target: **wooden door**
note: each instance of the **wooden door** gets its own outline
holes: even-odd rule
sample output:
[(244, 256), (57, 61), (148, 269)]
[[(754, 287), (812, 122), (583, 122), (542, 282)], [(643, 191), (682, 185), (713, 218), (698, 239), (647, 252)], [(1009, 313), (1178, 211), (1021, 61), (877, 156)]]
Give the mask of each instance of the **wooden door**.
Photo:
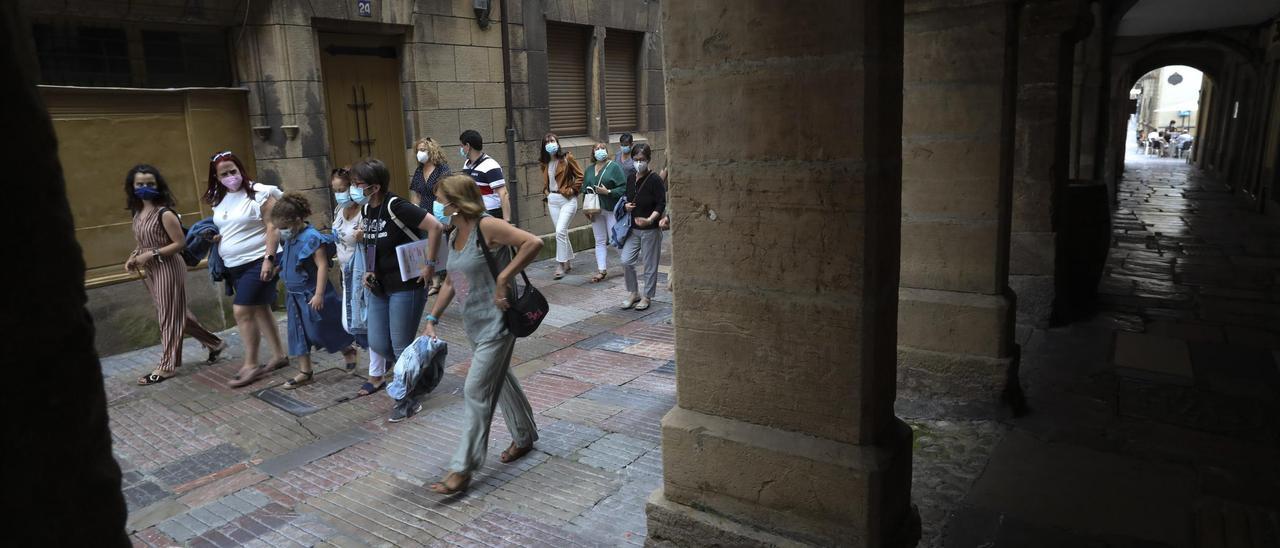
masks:
[(402, 196), (408, 195), (408, 170), (402, 104), (400, 94), (400, 55), (392, 37), (339, 34), (321, 34), (321, 68), (324, 82), (332, 164), (337, 167), (351, 165), (365, 157), (377, 158), (385, 162), (391, 173), (391, 190)]

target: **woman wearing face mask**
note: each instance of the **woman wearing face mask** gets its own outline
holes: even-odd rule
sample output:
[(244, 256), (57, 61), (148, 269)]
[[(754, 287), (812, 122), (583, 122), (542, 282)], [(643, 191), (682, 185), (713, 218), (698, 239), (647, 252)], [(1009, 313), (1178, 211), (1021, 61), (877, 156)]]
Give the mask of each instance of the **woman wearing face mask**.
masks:
[[(352, 199), (364, 204), (364, 243), (367, 258), (364, 284), (370, 292), (367, 314), (368, 339), (372, 350), (393, 363), (414, 338), (426, 303), (424, 280), (434, 275), (435, 261), (429, 261), (422, 277), (403, 281), (395, 247), (427, 238), (427, 256), (435, 257), (440, 246), (442, 227), (440, 222), (425, 210), (389, 192), (390, 172), (382, 161), (368, 158), (353, 166), (350, 192)], [(420, 405), (412, 404), (406, 407), (397, 406), (392, 423), (407, 418), (420, 409)]]
[(625, 191), (627, 178), (620, 164), (608, 158), (607, 146), (603, 143), (597, 143), (593, 150), (593, 166), (587, 170), (584, 187), (593, 191), (600, 197), (601, 213), (587, 215), (592, 224), (595, 241), (595, 253), (598, 271), (590, 280), (593, 283), (600, 282), (607, 277), (607, 254), (609, 235), (617, 221), (612, 211)]
[[(348, 312), (350, 308), (353, 291), (365, 291), (361, 281), (351, 278), (351, 261), (358, 249), (363, 237), (363, 217), (361, 213), (361, 205), (350, 197), (350, 168), (338, 168), (331, 173), (331, 186), (337, 205), (333, 218), (331, 232), (335, 238), (337, 263), (340, 269), (342, 318), (344, 328), (351, 332), (351, 327), (348, 323)], [(370, 348), (369, 355), (369, 381), (363, 385), (357, 393), (357, 397), (372, 394), (385, 386), (384, 379), (386, 364), (386, 359)], [(364, 348), (369, 348), (367, 336), (363, 331), (354, 335), (358, 345)], [(355, 369), (356, 364), (350, 362), (346, 365), (349, 372)]]
[(556, 260), (558, 265), (554, 275), (554, 279), (560, 279), (571, 270), (571, 264), (574, 254), (568, 235), (569, 226), (577, 209), (576, 197), (581, 190), (583, 174), (582, 169), (571, 153), (560, 148), (557, 135), (549, 132), (544, 138), (544, 146), (540, 158), (541, 167), (544, 174), (544, 198), (547, 202), (550, 216), (556, 231)]
[[(460, 275), (468, 287), (462, 314), (467, 337), (474, 348), (463, 391), (465, 408), (462, 438), (449, 466), (449, 472), (444, 479), (428, 487), (437, 494), (455, 494), (467, 488), (475, 471), (484, 463), (494, 409), (502, 409), (513, 443), (499, 455), (502, 463), (511, 463), (530, 453), (538, 436), (533, 411), (510, 367), (515, 338), (506, 327), (504, 313), (510, 305), (512, 281), (539, 253), (543, 244), (539, 238), (487, 213), (479, 189), (468, 176), (453, 176), (443, 180), (438, 195), (444, 202), (443, 214), (451, 216), (454, 228), (450, 241), (453, 265), (423, 329), (424, 336), (436, 337), (436, 325), (453, 299)], [(480, 244), (482, 236), (492, 256), (497, 274), (491, 268)]]
[(153, 372), (138, 379), (138, 385), (149, 385), (162, 382), (176, 374), (176, 368), (182, 365), (182, 337), (189, 334), (209, 350), (208, 362), (213, 363), (227, 346), (221, 339), (203, 327), (186, 306), (185, 288), (186, 266), (180, 254), (186, 246), (178, 214), (172, 210), (175, 202), (163, 177), (155, 167), (142, 164), (134, 167), (127, 174), (125, 182), (126, 205), (133, 215), (132, 227), (137, 246), (125, 264), (126, 271), (141, 274), (145, 285), (156, 306), (162, 346), (161, 361)]
[[(451, 170), (438, 143), (432, 137), (426, 137), (419, 140), (416, 144), (416, 157), (419, 164), (410, 182), (411, 197), (414, 204), (424, 209), (432, 208), (435, 200), (435, 188), (440, 179), (450, 174)], [(437, 293), (446, 273), (444, 266), (447, 262), (447, 246), (441, 246), (440, 256), (434, 258), (440, 265), (433, 279), (428, 281), (428, 297)]]
[[(649, 169), (652, 151), (646, 143), (640, 143), (631, 148), (637, 174), (634, 182), (628, 182), (625, 208), (631, 213), (633, 225), (631, 234), (626, 240), (621, 253), (626, 286), (631, 295), (621, 304), (623, 309), (647, 310), (656, 292), (656, 280), (661, 247), (662, 233), (658, 225), (666, 206), (665, 186), (660, 176)], [(639, 291), (636, 267), (640, 262), (644, 265), (645, 290), (643, 298)]]
[[(249, 179), (241, 161), (229, 151), (214, 154), (210, 161), (205, 199), (213, 208), (213, 219), (220, 236), (219, 253), (227, 269), (228, 281), (234, 291), (233, 312), (244, 347), (244, 363), (229, 385), (234, 388), (251, 384), (266, 373), (287, 366), (289, 362), (270, 308), (276, 297), (278, 236), (270, 220), (271, 209), (282, 194), (278, 187), (258, 184)], [(258, 364), (258, 347), (260, 339), (265, 336), (276, 358), (268, 364)]]
[(435, 200), (435, 189), (438, 182), (442, 177), (449, 175), (451, 171), (444, 154), (436, 141), (429, 136), (416, 141), (416, 157), (418, 165), (410, 181), (411, 198), (414, 204), (424, 208), (430, 207), (431, 203)]

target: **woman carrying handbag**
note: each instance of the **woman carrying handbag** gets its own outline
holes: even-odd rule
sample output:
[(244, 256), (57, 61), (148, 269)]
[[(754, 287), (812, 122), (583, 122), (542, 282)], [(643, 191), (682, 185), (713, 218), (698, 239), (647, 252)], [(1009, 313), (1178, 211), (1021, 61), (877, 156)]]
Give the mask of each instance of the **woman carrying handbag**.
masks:
[[(496, 408), (501, 407), (513, 442), (500, 458), (503, 463), (513, 462), (529, 453), (538, 437), (532, 409), (510, 367), (516, 336), (508, 327), (507, 312), (511, 307), (513, 279), (533, 261), (543, 246), (540, 238), (487, 214), (477, 186), (468, 176), (455, 175), (442, 179), (437, 188), (437, 196), (454, 228), (450, 241), (450, 268), (422, 332), (425, 336), (436, 337), (435, 326), (455, 295), (454, 280), (461, 276), (465, 278), (467, 287), (463, 317), (466, 334), (473, 347), (472, 361), (464, 384), (465, 430), (449, 466), (450, 471), (443, 480), (429, 485), (433, 492), (453, 495), (467, 488), (474, 472), (484, 463), (491, 421)], [(485, 253), (486, 247), (491, 249), (492, 263)]]
[(593, 165), (587, 169), (583, 186), (584, 190), (583, 212), (591, 222), (595, 241), (595, 254), (598, 272), (589, 279), (594, 284), (607, 278), (607, 250), (611, 232), (617, 219), (613, 212), (615, 207), (626, 191), (627, 177), (621, 165), (608, 158), (607, 146), (603, 143), (597, 143), (594, 147), (592, 155)]

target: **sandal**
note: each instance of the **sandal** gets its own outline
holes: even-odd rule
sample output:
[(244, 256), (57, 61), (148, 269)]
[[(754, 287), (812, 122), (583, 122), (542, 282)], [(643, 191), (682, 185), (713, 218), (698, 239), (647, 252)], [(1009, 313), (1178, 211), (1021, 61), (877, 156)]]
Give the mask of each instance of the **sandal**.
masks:
[(633, 296), (624, 301), (621, 306), (622, 310), (630, 309), (636, 305), (642, 299)]
[(553, 275), (553, 279), (557, 280), (561, 279), (565, 276), (565, 272), (562, 266), (557, 268)]
[(592, 283), (597, 283), (607, 278), (607, 271), (599, 271), (588, 280)]
[[(443, 481), (430, 484), (429, 489), (437, 494), (448, 495), (452, 495), (460, 493), (467, 489), (471, 480), (471, 476), (453, 472), (447, 475)], [(460, 476), (465, 478), (453, 487), (449, 487), (448, 483), (449, 479), (456, 476)]]
[(137, 382), (138, 385), (143, 386), (157, 384), (170, 378), (173, 376), (165, 376), (154, 373), (151, 373), (139, 378)]
[(640, 311), (647, 310), (651, 304), (649, 299), (641, 299), (638, 304), (635, 305), (634, 308), (636, 311)]
[(210, 349), (209, 348), (206, 363), (209, 364), (215, 363), (223, 352), (229, 348), (229, 345), (224, 341), (219, 347)]
[(267, 368), (266, 371), (269, 372), (281, 369), (290, 365), (289, 358), (285, 357), (280, 359), (265, 366)]
[(357, 397), (367, 396), (375, 393), (383, 389), (388, 384), (384, 381), (376, 386), (369, 382), (365, 382), (357, 393)]
[(256, 365), (247, 376), (242, 376), (239, 371), (228, 384), (229, 387), (234, 388), (243, 387), (259, 380), (264, 373), (267, 367), (266, 365)]
[(290, 390), (294, 389), (311, 382), (314, 376), (314, 371), (300, 371), (298, 375), (288, 380), (282, 387), (283, 389)]
[(508, 449), (503, 451), (500, 456), (500, 462), (507, 464), (518, 460), (529, 453), (533, 450), (533, 445), (531, 444), (527, 447), (521, 448), (516, 446), (514, 442)]
[(427, 296), (432, 296), (438, 294), (440, 289), (439, 285), (434, 284), (427, 290)]

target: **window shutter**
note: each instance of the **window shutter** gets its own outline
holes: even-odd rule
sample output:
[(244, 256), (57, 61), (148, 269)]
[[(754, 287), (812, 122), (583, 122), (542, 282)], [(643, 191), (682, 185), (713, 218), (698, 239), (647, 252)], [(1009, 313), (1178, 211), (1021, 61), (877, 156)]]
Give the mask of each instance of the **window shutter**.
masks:
[(606, 113), (610, 132), (634, 131), (638, 129), (638, 85), (636, 71), (641, 34), (637, 33), (608, 29), (605, 40), (605, 97)]
[(562, 136), (571, 135), (584, 135), (588, 133), (588, 98), (586, 76), (586, 62), (588, 54), (589, 36), (587, 27), (547, 22), (547, 43), (550, 131)]

